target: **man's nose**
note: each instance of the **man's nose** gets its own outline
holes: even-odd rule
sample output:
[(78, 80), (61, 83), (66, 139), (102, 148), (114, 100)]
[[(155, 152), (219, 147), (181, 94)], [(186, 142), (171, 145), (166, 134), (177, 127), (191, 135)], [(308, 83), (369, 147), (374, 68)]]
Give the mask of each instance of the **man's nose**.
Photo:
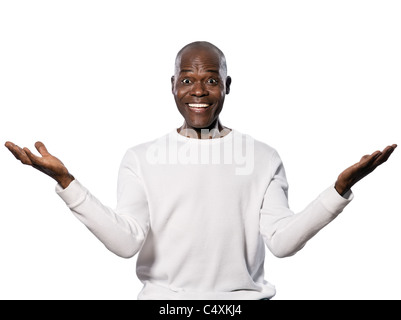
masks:
[(199, 97), (208, 95), (208, 91), (206, 89), (205, 85), (200, 82), (195, 82), (192, 87), (191, 90), (191, 95), (193, 96), (197, 96)]

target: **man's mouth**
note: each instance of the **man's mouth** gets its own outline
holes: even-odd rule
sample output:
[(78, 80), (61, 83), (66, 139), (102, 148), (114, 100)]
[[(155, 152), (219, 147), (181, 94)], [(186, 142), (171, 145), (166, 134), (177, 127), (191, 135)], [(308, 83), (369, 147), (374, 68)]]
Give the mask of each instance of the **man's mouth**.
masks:
[(191, 108), (206, 108), (210, 106), (210, 104), (200, 103), (191, 103), (187, 105)]

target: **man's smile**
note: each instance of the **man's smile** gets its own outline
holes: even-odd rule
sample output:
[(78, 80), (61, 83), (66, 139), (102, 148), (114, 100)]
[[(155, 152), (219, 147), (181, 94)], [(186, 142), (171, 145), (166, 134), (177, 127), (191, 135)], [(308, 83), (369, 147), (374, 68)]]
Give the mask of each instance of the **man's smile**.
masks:
[(191, 103), (187, 105), (191, 108), (206, 108), (210, 106), (210, 104), (202, 103)]
[(199, 113), (207, 112), (210, 108), (211, 104), (205, 103), (187, 103), (188, 109), (194, 112)]

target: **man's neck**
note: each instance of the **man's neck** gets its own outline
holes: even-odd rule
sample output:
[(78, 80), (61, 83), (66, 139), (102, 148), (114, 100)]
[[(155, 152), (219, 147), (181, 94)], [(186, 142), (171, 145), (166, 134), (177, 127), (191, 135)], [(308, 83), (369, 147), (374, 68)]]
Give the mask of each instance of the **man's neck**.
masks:
[(184, 123), (181, 127), (177, 129), (177, 132), (182, 135), (189, 138), (200, 139), (214, 139), (223, 137), (228, 134), (231, 130), (231, 129), (224, 126), (222, 126), (220, 122), (216, 122), (216, 125), (212, 126), (208, 128), (195, 128), (188, 126), (186, 122), (184, 122)]

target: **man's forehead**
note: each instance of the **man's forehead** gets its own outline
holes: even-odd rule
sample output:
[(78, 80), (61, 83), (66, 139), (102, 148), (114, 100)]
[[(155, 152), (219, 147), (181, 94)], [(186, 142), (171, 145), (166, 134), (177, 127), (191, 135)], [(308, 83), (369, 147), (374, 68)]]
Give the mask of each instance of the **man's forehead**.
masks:
[(192, 63), (201, 64), (220, 65), (222, 58), (216, 51), (208, 50), (189, 50), (184, 52), (179, 56), (179, 60), (180, 64), (190, 64)]
[(198, 69), (209, 72), (219, 72), (221, 68), (221, 64), (219, 62), (213, 63), (202, 61), (197, 60), (193, 59), (195, 60), (181, 62), (177, 67), (177, 69), (181, 72), (187, 72), (192, 71), (196, 69)]
[(177, 60), (176, 67), (180, 72), (186, 72), (190, 71), (194, 69), (201, 69), (206, 70), (210, 72), (219, 72), (222, 65), (222, 58), (218, 53), (210, 51), (202, 51), (193, 50), (182, 53)]
[(200, 69), (192, 68), (184, 68), (178, 70), (178, 74), (181, 74), (194, 73), (198, 71), (199, 71), (202, 73), (203, 73), (210, 74), (208, 73), (214, 74), (219, 77), (222, 73), (222, 68), (218, 69), (198, 68)]
[(186, 70), (193, 70), (197, 69), (202, 71), (207, 70), (219, 73), (223, 76), (225, 76), (227, 72), (227, 69), (224, 55), (220, 49), (208, 42), (201, 42), (203, 41), (191, 43), (180, 50), (176, 57), (175, 66), (175, 73), (177, 74)]

